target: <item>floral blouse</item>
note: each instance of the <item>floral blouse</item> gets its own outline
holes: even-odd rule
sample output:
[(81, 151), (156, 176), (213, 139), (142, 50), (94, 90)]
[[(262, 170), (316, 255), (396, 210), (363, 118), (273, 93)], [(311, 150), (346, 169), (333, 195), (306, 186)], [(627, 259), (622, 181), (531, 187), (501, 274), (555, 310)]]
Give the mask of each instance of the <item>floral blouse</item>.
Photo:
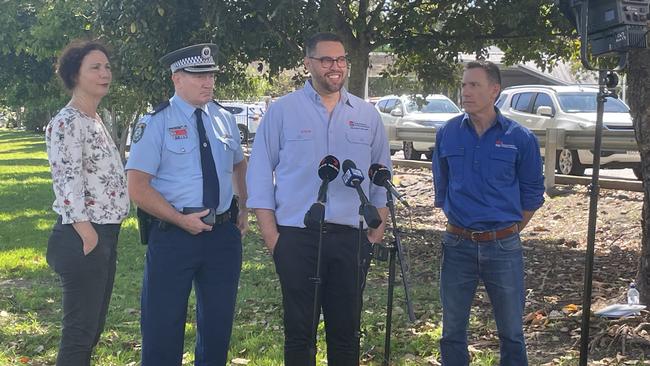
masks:
[(66, 106), (50, 121), (46, 129), (46, 147), (51, 170), (55, 200), (53, 204), (53, 210), (62, 216), (62, 224), (68, 224), (85, 221), (101, 224), (120, 223), (128, 215), (129, 209), (125, 171), (117, 148), (101, 120), (90, 117), (74, 107)]

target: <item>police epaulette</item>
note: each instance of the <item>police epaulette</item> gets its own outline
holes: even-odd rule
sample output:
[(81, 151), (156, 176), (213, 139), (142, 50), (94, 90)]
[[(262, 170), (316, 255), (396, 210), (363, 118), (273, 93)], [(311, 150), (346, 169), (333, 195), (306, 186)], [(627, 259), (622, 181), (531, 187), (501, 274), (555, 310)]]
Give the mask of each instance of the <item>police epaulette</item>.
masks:
[(223, 109), (227, 109), (222, 105), (218, 102), (219, 101), (213, 99), (212, 101), (218, 106)]
[(167, 100), (157, 105), (151, 112), (147, 113), (149, 115), (154, 115), (168, 107), (170, 104), (169, 100)]

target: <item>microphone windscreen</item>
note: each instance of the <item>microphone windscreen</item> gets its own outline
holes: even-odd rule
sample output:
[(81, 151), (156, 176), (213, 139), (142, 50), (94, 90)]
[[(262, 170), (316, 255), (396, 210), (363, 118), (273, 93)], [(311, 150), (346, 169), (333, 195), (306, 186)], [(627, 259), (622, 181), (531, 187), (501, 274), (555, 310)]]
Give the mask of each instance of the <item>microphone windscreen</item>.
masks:
[(342, 168), (344, 172), (345, 172), (351, 169), (356, 169), (356, 164), (352, 161), (350, 159), (346, 159), (343, 163)]
[(340, 164), (338, 159), (332, 155), (328, 155), (322, 159), (319, 166), (318, 172), (320, 179), (328, 181), (328, 182), (333, 180), (338, 176), (340, 168), (339, 169)]
[(381, 186), (391, 178), (391, 174), (387, 167), (381, 164), (375, 163), (369, 167), (368, 175), (374, 184)]

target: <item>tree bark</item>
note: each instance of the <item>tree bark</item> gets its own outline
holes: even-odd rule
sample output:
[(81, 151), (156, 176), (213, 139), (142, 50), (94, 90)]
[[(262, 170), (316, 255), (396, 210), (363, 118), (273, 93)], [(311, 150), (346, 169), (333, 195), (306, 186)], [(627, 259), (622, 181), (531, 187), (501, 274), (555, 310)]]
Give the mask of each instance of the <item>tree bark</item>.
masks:
[(628, 79), (628, 99), (634, 124), (636, 138), (641, 156), (641, 168), (643, 175), (644, 196), (641, 222), (642, 232), (641, 253), (639, 259), (638, 271), (636, 280), (638, 289), (640, 293), (640, 303), (645, 304), (650, 304), (650, 102), (650, 49), (638, 49), (630, 51), (629, 56)]
[(353, 94), (361, 98), (365, 98), (365, 85), (369, 62), (369, 55), (370, 51), (367, 45), (360, 45), (357, 47), (349, 47), (347, 51), (351, 60), (350, 69), (350, 73), (348, 83), (348, 91)]

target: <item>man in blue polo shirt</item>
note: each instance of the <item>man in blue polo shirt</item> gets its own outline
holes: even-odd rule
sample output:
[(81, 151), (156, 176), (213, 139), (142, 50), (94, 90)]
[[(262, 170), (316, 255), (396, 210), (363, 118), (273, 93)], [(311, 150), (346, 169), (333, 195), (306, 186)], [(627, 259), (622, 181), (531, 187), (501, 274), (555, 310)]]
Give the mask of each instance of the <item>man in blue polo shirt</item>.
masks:
[(527, 366), (527, 360), (522, 321), (525, 299), (523, 253), (519, 234), (542, 204), (544, 191), (541, 159), (538, 141), (530, 131), (502, 115), (493, 104), (499, 95), (501, 82), (499, 70), (493, 63), (481, 61), (467, 63), (462, 80), (462, 103), (466, 113), (449, 121), (437, 132), (433, 163), (435, 206), (442, 208), (448, 220), (447, 228), (444, 234), (440, 287), (443, 310), (443, 334), (440, 343), (442, 364), (452, 366), (468, 365), (467, 330), (471, 306), (479, 280), (483, 281), (492, 305), (500, 341), (500, 365)]

